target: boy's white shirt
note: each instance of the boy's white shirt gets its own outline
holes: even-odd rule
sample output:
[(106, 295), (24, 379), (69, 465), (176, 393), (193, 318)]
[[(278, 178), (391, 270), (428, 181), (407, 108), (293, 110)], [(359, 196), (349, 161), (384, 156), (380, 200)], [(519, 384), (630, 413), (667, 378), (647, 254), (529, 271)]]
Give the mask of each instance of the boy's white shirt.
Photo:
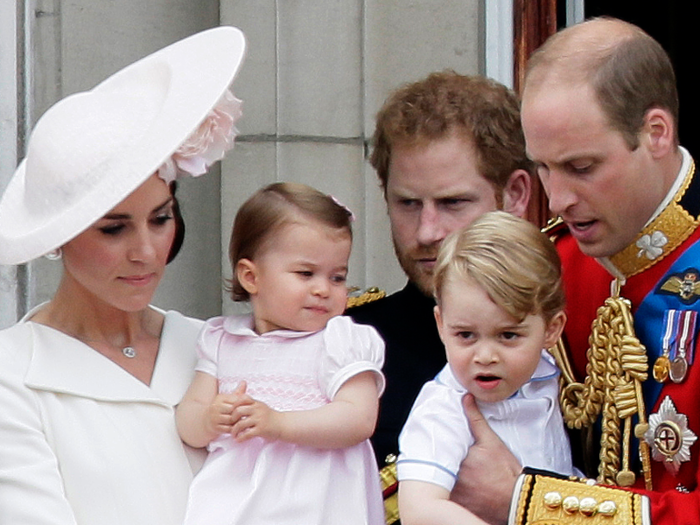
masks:
[[(456, 480), (460, 466), (474, 440), (463, 410), (462, 398), (468, 391), (457, 381), (448, 363), (435, 379), (425, 384), (416, 400), (399, 439), (400, 454), (397, 464), (399, 481), (414, 480), (436, 484), (451, 492)], [(554, 471), (567, 475), (574, 474), (568, 437), (565, 430), (558, 401), (558, 381), (559, 371), (551, 355), (543, 350), (537, 367), (531, 379), (508, 399), (495, 403), (477, 403), (483, 416), (522, 465)]]

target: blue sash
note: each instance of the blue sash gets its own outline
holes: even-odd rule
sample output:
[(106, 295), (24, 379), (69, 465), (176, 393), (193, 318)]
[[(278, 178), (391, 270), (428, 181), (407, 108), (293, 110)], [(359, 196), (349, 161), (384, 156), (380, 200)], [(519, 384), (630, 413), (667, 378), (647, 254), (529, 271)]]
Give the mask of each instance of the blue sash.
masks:
[(663, 385), (654, 380), (651, 371), (656, 360), (663, 352), (662, 343), (666, 331), (665, 320), (665, 315), (668, 310), (692, 310), (700, 312), (700, 296), (690, 299), (684, 299), (678, 294), (668, 293), (661, 290), (661, 286), (674, 275), (683, 276), (689, 271), (693, 271), (697, 273), (700, 265), (700, 239), (690, 246), (671, 266), (659, 282), (655, 284), (639, 306), (634, 316), (634, 323), (637, 336), (646, 347), (649, 360), (649, 377), (643, 386), (646, 407), (649, 412), (656, 403)]

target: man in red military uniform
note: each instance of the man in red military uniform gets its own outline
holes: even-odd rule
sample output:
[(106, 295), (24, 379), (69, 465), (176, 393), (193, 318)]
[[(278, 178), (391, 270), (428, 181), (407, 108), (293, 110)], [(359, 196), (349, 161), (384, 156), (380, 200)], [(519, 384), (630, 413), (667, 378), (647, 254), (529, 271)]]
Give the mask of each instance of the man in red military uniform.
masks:
[[(660, 45), (637, 27), (615, 19), (595, 19), (567, 29), (552, 37), (530, 60), (522, 97), (522, 118), (528, 153), (536, 165), (553, 213), (561, 218), (564, 224), (554, 232), (564, 271), (568, 321), (563, 340), (570, 359), (569, 380), (577, 383), (562, 404), (566, 419), (596, 430), (596, 420), (603, 418), (601, 446), (600, 471), (587, 473), (607, 484), (627, 487), (650, 498), (650, 516), (640, 507), (629, 523), (650, 522), (657, 524), (700, 524), (700, 443), (700, 364), (695, 363), (700, 295), (700, 227), (700, 177), (694, 177), (694, 160), (677, 142), (678, 102), (672, 65)], [(483, 445), (478, 453), (491, 458), (491, 471), (499, 469), (495, 462), (505, 462), (503, 450), (486, 430), (476, 439)], [(511, 509), (511, 521), (532, 523), (525, 509), (524, 488)], [(559, 515), (562, 524), (584, 512), (582, 504)], [(602, 512), (597, 492), (586, 492), (594, 503), (592, 512)], [(545, 503), (543, 512), (559, 512), (556, 499)], [(632, 317), (611, 310), (630, 304)], [(477, 490), (472, 497), (485, 501), (490, 494)], [(614, 330), (623, 332), (616, 344)], [(476, 413), (467, 406), (471, 418)]]

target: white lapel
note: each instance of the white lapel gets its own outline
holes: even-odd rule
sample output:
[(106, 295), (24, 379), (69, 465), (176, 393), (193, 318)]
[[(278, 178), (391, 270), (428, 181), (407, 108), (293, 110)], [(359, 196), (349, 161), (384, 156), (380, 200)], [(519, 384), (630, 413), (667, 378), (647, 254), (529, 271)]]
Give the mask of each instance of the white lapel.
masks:
[(83, 343), (59, 331), (40, 324), (29, 322), (32, 352), (31, 360), (24, 382), (29, 388), (57, 392), (105, 401), (122, 402), (147, 402), (170, 406), (175, 405), (181, 398), (193, 373), (195, 357), (194, 347), (200, 323), (173, 312), (166, 314), (161, 344), (150, 388), (110, 360)]
[(173, 406), (180, 402), (192, 379), (197, 358), (195, 349), (199, 333), (204, 324), (203, 321), (186, 317), (177, 312), (169, 311), (165, 315), (165, 322), (163, 327), (159, 352), (151, 383), (151, 389), (162, 399)]

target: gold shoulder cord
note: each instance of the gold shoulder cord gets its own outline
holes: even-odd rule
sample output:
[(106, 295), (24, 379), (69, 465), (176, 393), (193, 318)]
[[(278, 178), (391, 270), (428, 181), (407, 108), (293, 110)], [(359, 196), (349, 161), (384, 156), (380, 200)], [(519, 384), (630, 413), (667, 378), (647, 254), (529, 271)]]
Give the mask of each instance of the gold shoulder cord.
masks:
[[(370, 287), (358, 296), (349, 295), (346, 302), (346, 308), (351, 308), (363, 305), (385, 297), (387, 293), (376, 287)], [(349, 290), (350, 294), (356, 292), (359, 288), (354, 287)]]
[(638, 414), (639, 423), (635, 426), (635, 435), (639, 440), (640, 453), (646, 488), (652, 490), (649, 447), (642, 437), (648, 427), (642, 391), (642, 382), (647, 379), (648, 365), (646, 349), (635, 336), (630, 304), (627, 299), (620, 297), (620, 282), (616, 279), (613, 284), (613, 293), (599, 309), (592, 326), (587, 357), (586, 377), (583, 384), (575, 381), (566, 350), (561, 339), (551, 351), (562, 371), (560, 400), (564, 419), (569, 427), (578, 429), (590, 426), (602, 415), (602, 433), (598, 482), (609, 485), (630, 486), (635, 482), (635, 474), (629, 469), (629, 458), (633, 415)]

